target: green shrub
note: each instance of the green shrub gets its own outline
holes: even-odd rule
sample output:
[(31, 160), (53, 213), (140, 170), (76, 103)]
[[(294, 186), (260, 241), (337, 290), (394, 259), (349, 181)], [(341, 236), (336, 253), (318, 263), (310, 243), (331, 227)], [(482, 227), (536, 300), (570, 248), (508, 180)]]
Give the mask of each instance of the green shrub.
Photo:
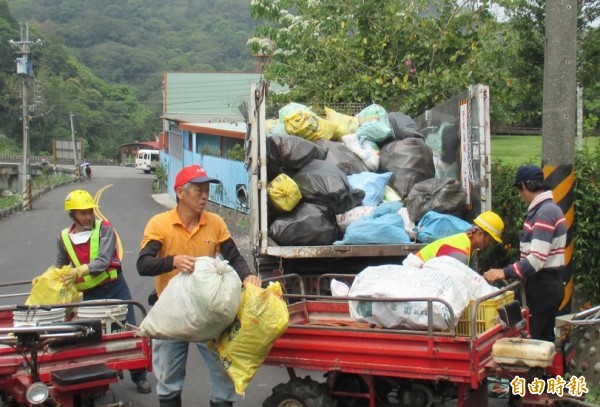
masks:
[(493, 199), (492, 206), (492, 210), (498, 214), (503, 220), (505, 225), (505, 229), (503, 235), (503, 244), (494, 246), (484, 250), (477, 256), (477, 266), (480, 271), (485, 271), (491, 268), (499, 268), (518, 260), (520, 252), (519, 249), (519, 234), (522, 228), (524, 217), (526, 210), (526, 205), (519, 196), (517, 191), (512, 185), (518, 165), (505, 164), (501, 161), (494, 161), (492, 168), (492, 195)]
[(226, 158), (231, 160), (242, 161), (242, 163), (245, 159), (245, 152), (243, 147), (242, 144), (236, 144), (226, 152)]
[(155, 181), (153, 185), (153, 189), (155, 193), (165, 192), (163, 190), (166, 185), (168, 175), (165, 166), (160, 162), (156, 167), (154, 173), (155, 177)]
[[(587, 303), (600, 304), (600, 258), (597, 245), (600, 240), (600, 223), (598, 215), (600, 211), (600, 146), (596, 146), (594, 150), (586, 149), (577, 152), (575, 159), (575, 181), (574, 186), (575, 212), (575, 223), (573, 227), (574, 253), (572, 269), (575, 280), (575, 304)], [(519, 234), (522, 228), (527, 206), (518, 195), (516, 189), (511, 186), (518, 166), (514, 165), (507, 165), (500, 161), (495, 161), (492, 166), (492, 184), (493, 210), (501, 216), (505, 224), (505, 230), (503, 236), (504, 245), (499, 245), (481, 252), (477, 257), (477, 267), (481, 272), (493, 267), (502, 267), (519, 259)]]
[(203, 145), (200, 150), (200, 154), (205, 155), (218, 157), (220, 156), (220, 152), (218, 148), (209, 146), (210, 145)]
[(12, 196), (1, 197), (0, 195), (0, 209), (2, 209), (10, 207), (16, 204), (21, 201), (21, 196), (19, 195), (10, 195)]
[(600, 206), (600, 177), (599, 173), (600, 167), (600, 147), (597, 146), (594, 150), (585, 149), (577, 153), (575, 163), (575, 225), (573, 230), (574, 246), (573, 270), (576, 277), (575, 291), (578, 295), (580, 302), (600, 303), (600, 258), (598, 248), (598, 242), (600, 242), (600, 224), (599, 220)]

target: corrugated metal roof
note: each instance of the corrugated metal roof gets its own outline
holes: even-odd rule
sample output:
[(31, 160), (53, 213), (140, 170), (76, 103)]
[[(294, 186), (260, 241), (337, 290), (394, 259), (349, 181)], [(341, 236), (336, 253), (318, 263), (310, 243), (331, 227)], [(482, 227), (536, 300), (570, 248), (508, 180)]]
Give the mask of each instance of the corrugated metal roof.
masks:
[(230, 114), (234, 113), (239, 115), (238, 106), (249, 98), (250, 88), (251, 83), (256, 82), (260, 79), (260, 74), (256, 73), (193, 73), (167, 72), (165, 76), (166, 104), (166, 113), (170, 115), (174, 113), (193, 114), (213, 114), (217, 116), (224, 114)]
[[(238, 106), (250, 98), (250, 85), (261, 80), (261, 73), (199, 72), (164, 72), (165, 88), (165, 107), (164, 116), (194, 118), (188, 115), (198, 115), (203, 122), (215, 122), (233, 118), (242, 119)], [(286, 88), (276, 85), (271, 85), (271, 91), (284, 93)]]
[(244, 138), (245, 136), (247, 127), (245, 122), (236, 122), (232, 123), (180, 123), (179, 126), (182, 130), (186, 130), (195, 133), (215, 135), (238, 138)]

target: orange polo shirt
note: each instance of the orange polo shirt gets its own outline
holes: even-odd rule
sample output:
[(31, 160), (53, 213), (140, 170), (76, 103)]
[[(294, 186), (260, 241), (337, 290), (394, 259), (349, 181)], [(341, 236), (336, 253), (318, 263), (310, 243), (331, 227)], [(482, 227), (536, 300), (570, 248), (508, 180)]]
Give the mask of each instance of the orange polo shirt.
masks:
[[(205, 211), (201, 213), (199, 221), (192, 231), (188, 231), (180, 219), (176, 208), (169, 211), (156, 215), (150, 219), (145, 229), (141, 247), (145, 247), (148, 242), (154, 240), (162, 243), (162, 247), (157, 256), (162, 257), (180, 255), (189, 255), (195, 257), (209, 256), (214, 257), (220, 250), (221, 243), (230, 238), (230, 233), (224, 221), (219, 215)], [(171, 278), (178, 274), (179, 270), (175, 269), (167, 273), (164, 273), (155, 277), (155, 286), (159, 297)]]

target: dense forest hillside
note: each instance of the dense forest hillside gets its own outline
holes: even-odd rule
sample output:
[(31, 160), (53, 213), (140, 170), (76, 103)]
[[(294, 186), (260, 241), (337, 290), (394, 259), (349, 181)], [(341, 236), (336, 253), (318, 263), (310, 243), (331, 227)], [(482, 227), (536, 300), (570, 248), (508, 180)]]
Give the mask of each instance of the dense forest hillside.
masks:
[(116, 158), (118, 145), (138, 140), (151, 140), (161, 129), (160, 117), (162, 106), (162, 75), (164, 71), (215, 71), (248, 72), (257, 69), (246, 46), (247, 40), (253, 35), (254, 23), (250, 16), (248, 1), (242, 0), (173, 0), (168, 2), (152, 0), (0, 0), (0, 154), (22, 152), (21, 132), (21, 77), (15, 75), (15, 60), (18, 49), (9, 45), (9, 40), (19, 41), (21, 23), (29, 24), (29, 40), (41, 39), (41, 44), (32, 45), (34, 78), (29, 79), (30, 141), (33, 154), (50, 153), (52, 139), (70, 139), (70, 114), (74, 115), (75, 132), (83, 140), (87, 158)]
[(245, 43), (252, 35), (255, 23), (250, 16), (249, 2), (245, 0), (172, 0), (168, 1), (148, 0), (6, 0), (11, 13), (18, 21), (27, 21), (45, 36), (58, 36), (79, 60), (97, 76), (109, 82), (132, 85), (141, 101), (153, 108), (159, 107), (162, 102), (160, 89), (163, 71), (218, 71), (249, 72), (256, 68)]

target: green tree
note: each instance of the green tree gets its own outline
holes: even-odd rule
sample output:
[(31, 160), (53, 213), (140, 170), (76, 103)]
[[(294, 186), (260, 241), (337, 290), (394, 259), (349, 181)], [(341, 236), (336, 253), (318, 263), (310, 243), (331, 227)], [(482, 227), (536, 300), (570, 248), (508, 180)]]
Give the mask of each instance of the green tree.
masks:
[[(503, 7), (505, 18), (497, 34), (503, 47), (489, 48), (494, 51), (483, 56), (498, 68), (498, 75), (491, 77), (492, 95), (494, 102), (491, 106), (495, 118), (509, 124), (541, 127), (544, 63), (544, 52), (546, 27), (545, 18), (546, 0), (499, 0), (498, 4)], [(600, 62), (600, 55), (598, 19), (600, 15), (599, 0), (583, 0), (577, 3), (579, 8), (578, 21), (578, 83), (591, 90), (587, 95), (584, 104), (587, 115), (592, 108), (592, 115), (598, 118), (598, 110), (591, 106), (598, 104), (597, 93), (593, 91), (598, 85), (597, 67)]]
[[(327, 102), (377, 102), (392, 110), (397, 108), (414, 115), (472, 84), (480, 82), (490, 85), (492, 120), (513, 125), (541, 126), (545, 29), (545, 0), (503, 0), (479, 3), (440, 0), (432, 3), (422, 0), (407, 2), (366, 0), (345, 2), (302, 0), (283, 0), (276, 2), (257, 0), (251, 4), (253, 15), (262, 21), (255, 31), (256, 37), (248, 42), (254, 52), (260, 51), (259, 38), (269, 37), (274, 44), (265, 72), (266, 78), (288, 85), (292, 91), (284, 98), (311, 104)], [(588, 123), (594, 123), (597, 101), (598, 33), (596, 21), (599, 13), (598, 0), (585, 0), (580, 3), (579, 33), (580, 37), (580, 80), (587, 90), (585, 104), (589, 117)], [(504, 18), (498, 19), (491, 6), (503, 8)]]
[[(474, 8), (472, 3), (443, 0), (433, 3), (421, 0), (409, 2), (371, 0), (347, 2), (300, 0), (284, 0), (277, 2), (258, 0), (251, 5), (254, 16), (266, 21), (256, 29), (257, 37), (268, 37), (275, 43), (270, 62), (265, 71), (266, 77), (286, 84), (290, 87), (289, 98), (308, 103), (315, 101), (338, 102), (374, 102), (415, 114), (460, 91), (477, 79), (487, 79), (486, 73), (480, 70), (476, 51), (488, 45), (483, 42), (492, 40), (491, 36), (479, 36), (485, 27), (497, 23), (485, 7)], [(257, 38), (249, 43), (254, 52), (259, 51)]]
[[(154, 111), (141, 105), (133, 91), (127, 86), (107, 83), (97, 77), (86, 67), (80, 63), (64, 45), (60, 36), (44, 37), (32, 27), (29, 38), (43, 38), (43, 46), (32, 47), (35, 78), (28, 80), (31, 98), (29, 102), (31, 113), (29, 120), (29, 132), (32, 154), (42, 151), (51, 151), (53, 139), (71, 139), (70, 114), (74, 115), (76, 136), (83, 141), (85, 156), (91, 158), (118, 158), (118, 145), (139, 139), (141, 135), (154, 136), (161, 128), (160, 118)], [(6, 135), (5, 150), (14, 150), (14, 145), (21, 145), (21, 96), (22, 78), (14, 74), (14, 66), (10, 66), (10, 70), (0, 71), (0, 134)], [(8, 16), (0, 16), (0, 51), (11, 57), (1, 59), (3, 66), (6, 59), (14, 65), (14, 49), (5, 49), (4, 45), (18, 33), (17, 24)], [(0, 2), (0, 12), (9, 13), (4, 6)]]

